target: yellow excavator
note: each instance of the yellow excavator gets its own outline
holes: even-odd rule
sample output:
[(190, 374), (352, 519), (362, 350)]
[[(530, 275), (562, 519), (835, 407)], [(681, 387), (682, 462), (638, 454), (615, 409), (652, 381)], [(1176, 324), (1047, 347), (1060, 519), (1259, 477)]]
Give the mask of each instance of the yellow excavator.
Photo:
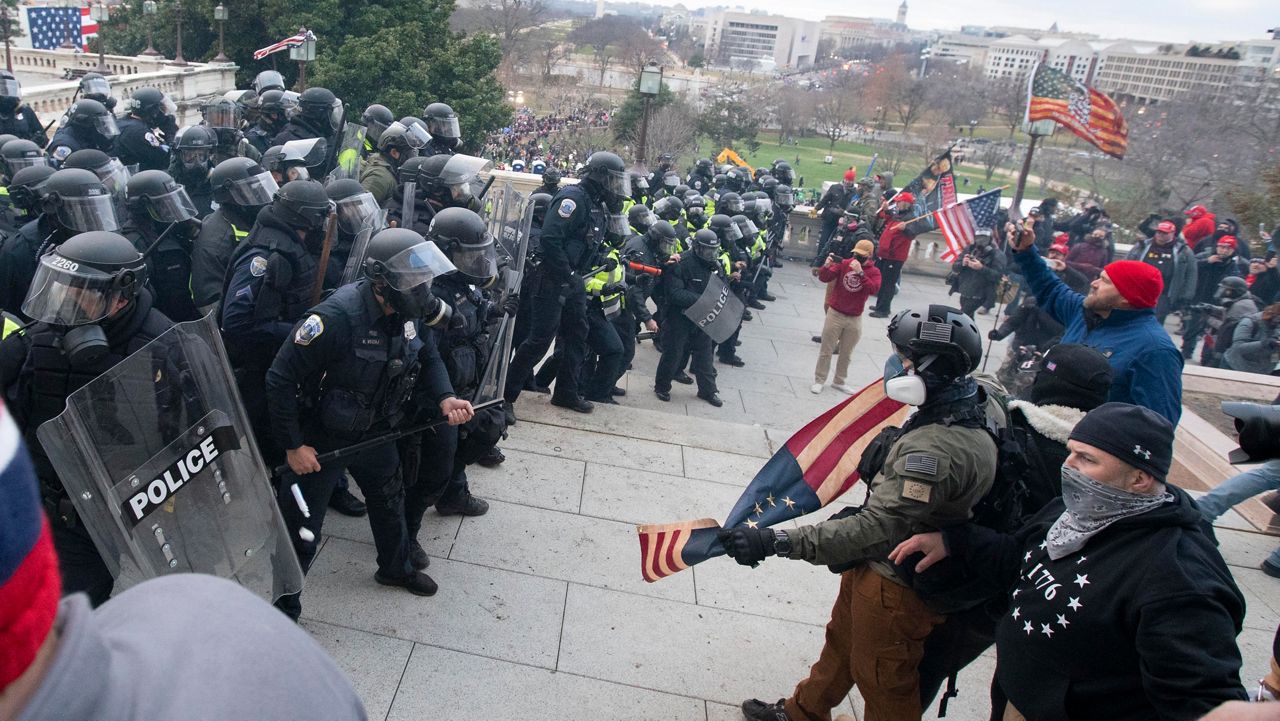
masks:
[(716, 163), (721, 164), (728, 162), (732, 163), (737, 166), (745, 168), (754, 175), (754, 169), (747, 163), (733, 150), (729, 148), (724, 148), (716, 157)]

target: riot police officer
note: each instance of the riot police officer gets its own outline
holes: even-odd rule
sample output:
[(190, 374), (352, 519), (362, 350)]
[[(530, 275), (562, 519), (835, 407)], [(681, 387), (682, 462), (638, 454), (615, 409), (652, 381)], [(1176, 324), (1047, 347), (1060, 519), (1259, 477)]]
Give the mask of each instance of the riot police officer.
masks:
[(451, 155), (457, 151), (461, 143), (460, 125), (458, 117), (451, 107), (445, 103), (437, 102), (428, 105), (424, 110), (423, 120), (427, 131), (431, 136), (431, 140), (423, 150), (421, 154), (425, 156), (431, 156), (439, 154)]
[(657, 219), (657, 218), (648, 207), (640, 204), (635, 204), (627, 212), (628, 225), (632, 232), (632, 235), (640, 236), (644, 235)]
[(332, 91), (322, 87), (311, 87), (302, 92), (298, 99), (298, 111), (289, 120), (273, 140), (272, 145), (282, 145), (289, 141), (322, 138), (329, 144), (334, 143), (334, 137), (342, 121), (342, 105)]
[[(209, 163), (211, 167), (231, 157), (248, 157), (255, 161), (260, 159), (262, 153), (251, 144), (242, 129), (244, 117), (244, 106), (241, 101), (235, 101), (224, 97), (207, 104), (202, 109), (203, 125), (214, 134), (214, 143)], [(257, 99), (255, 95), (251, 100), (255, 115), (257, 110)], [(241, 99), (254, 91), (241, 91)]]
[(173, 323), (154, 308), (150, 291), (146, 288), (147, 270), (142, 256), (127, 239), (113, 232), (91, 232), (75, 235), (41, 258), (31, 294), (23, 303), (23, 313), (37, 322), (23, 333), (10, 334), (0, 345), (0, 383), (8, 408), (25, 436), (41, 485), (41, 494), (48, 516), (61, 571), (63, 594), (85, 591), (94, 605), (101, 604), (109, 597), (115, 581), (61, 483), (36, 434), (40, 425), (64, 412), (67, 397), (165, 332)]
[(361, 158), (365, 158), (376, 152), (381, 134), (396, 120), (387, 106), (375, 103), (368, 106), (361, 116), (361, 123), (367, 128)]
[(229, 262), (238, 244), (248, 236), (255, 223), (259, 212), (270, 203), (279, 187), (272, 176), (256, 162), (242, 156), (221, 161), (208, 175), (213, 200), (218, 203), (218, 209), (204, 219), (192, 250), (191, 269), (191, 289), (193, 301), (202, 316), (220, 303)]
[(260, 154), (265, 152), (275, 144), (274, 139), (284, 128), (288, 120), (288, 111), (293, 105), (279, 88), (259, 92), (258, 105), (258, 116), (253, 126), (245, 131), (245, 137)]
[(562, 175), (560, 169), (553, 167), (547, 167), (541, 175), (542, 183), (533, 193), (542, 193), (554, 197), (559, 192)]
[[(647, 301), (652, 297), (661, 309), (662, 304), (661, 297), (655, 297), (659, 287), (660, 275), (676, 251), (677, 239), (675, 230), (667, 221), (657, 220), (642, 235), (635, 235), (628, 239), (621, 252), (622, 260), (627, 263), (626, 278), (627, 288), (624, 310), (627, 317), (618, 321), (620, 338), (622, 334), (621, 323), (628, 323), (632, 331), (630, 342), (624, 337), (624, 354), (621, 367), (625, 369), (632, 363), (635, 351), (635, 325), (642, 325), (648, 332), (656, 334), (659, 330), (658, 320), (648, 309)], [(635, 265), (642, 266), (638, 270)]]
[[(9, 207), (3, 215), (3, 224), (0, 228), (4, 235), (3, 243), (7, 245), (9, 238), (16, 237), (18, 231), (23, 225), (36, 219), (45, 181), (56, 171), (49, 164), (25, 167), (13, 174), (6, 189), (8, 193)], [(4, 250), (0, 249), (0, 263), (3, 263)]]
[(60, 166), (71, 153), (81, 149), (90, 148), (111, 152), (115, 139), (121, 133), (115, 119), (102, 103), (92, 99), (82, 98), (72, 105), (67, 114), (66, 123), (60, 126), (45, 149), (56, 166)]
[(126, 115), (119, 123), (120, 134), (115, 138), (112, 154), (126, 166), (137, 165), (140, 170), (166, 170), (169, 166), (171, 150), (178, 131), (175, 115), (177, 108), (173, 101), (156, 88), (140, 88), (125, 103)]
[(0, 146), (0, 160), (4, 161), (4, 177), (11, 178), (20, 170), (26, 167), (49, 165), (48, 159), (44, 154), (40, 146), (30, 140), (20, 139), (13, 139)]
[(217, 135), (212, 129), (202, 125), (195, 125), (184, 129), (177, 139), (168, 173), (172, 177), (185, 188), (189, 197), (195, 205), (198, 218), (204, 218), (212, 212), (212, 191), (209, 181), (212, 159), (217, 143)]
[(96, 148), (85, 148), (71, 153), (62, 164), (63, 169), (79, 168), (92, 172), (99, 180), (115, 204), (117, 218), (123, 218), (128, 214), (124, 203), (127, 183), (130, 176), (129, 171), (121, 164), (119, 160)]
[(117, 100), (111, 94), (110, 84), (104, 76), (96, 72), (89, 72), (82, 77), (78, 85), (79, 94), (81, 98), (93, 100), (103, 104), (108, 111), (113, 111), (117, 104)]
[[(514, 415), (512, 407), (536, 363), (543, 357), (557, 333), (563, 344), (561, 366), (551, 403), (581, 412), (590, 412), (593, 406), (579, 394), (578, 377), (586, 342), (586, 297), (583, 276), (597, 262), (609, 214), (620, 211), (622, 201), (630, 195), (629, 175), (621, 158), (607, 151), (598, 151), (590, 156), (578, 184), (561, 189), (554, 198), (542, 230), (539, 250), (541, 257), (537, 287), (532, 290), (536, 298), (529, 336), (516, 350), (510, 364), (504, 396), (510, 417)], [(625, 216), (618, 215), (619, 232), (625, 233)]]
[(256, 75), (253, 84), (254, 91), (260, 96), (269, 91), (281, 91), (285, 90), (284, 80), (282, 76), (278, 71), (272, 70), (263, 70)]
[(57, 246), (75, 235), (98, 230), (113, 231), (118, 229), (114, 202), (101, 183), (91, 172), (80, 169), (62, 169), (49, 176), (42, 186), (38, 216), (20, 228), (18, 232), (5, 239), (3, 257), (0, 261), (0, 309), (12, 313), (19, 312), (37, 269), (37, 259), (43, 254), (42, 250)]
[(48, 143), (48, 137), (44, 128), (34, 110), (30, 106), (21, 104), (21, 91), (19, 83), (11, 71), (0, 70), (0, 133), (6, 133), (33, 142), (42, 149)]
[[(529, 335), (534, 303), (534, 289), (540, 285), (541, 252), (540, 247), (542, 229), (546, 216), (546, 212), (553, 200), (553, 196), (542, 193), (532, 193), (529, 199), (532, 217), (526, 254), (526, 264), (519, 294), (519, 307), (515, 319), (515, 326), (512, 338), (512, 348), (518, 348)], [(531, 379), (526, 385), (526, 389), (531, 389)], [(506, 420), (511, 421), (511, 415)]]
[[(436, 593), (437, 583), (411, 563), (399, 458), (395, 442), (388, 441), (348, 457), (321, 464), (316, 455), (389, 433), (403, 418), (408, 400), (416, 393), (431, 402), (451, 424), (463, 423), (472, 416), (471, 404), (455, 397), (433, 338), (420, 321), (433, 300), (432, 279), (454, 269), (436, 247), (411, 230), (394, 228), (381, 231), (370, 240), (364, 280), (344, 286), (310, 310), (291, 332), (271, 364), (266, 385), (272, 428), (279, 444), (287, 449), (287, 469), (279, 484), (279, 504), (304, 571), (310, 567), (317, 551), (329, 498), (339, 478), (349, 471), (365, 496), (379, 566), (374, 578), (380, 584), (399, 587), (427, 597)], [(295, 619), (301, 612), (299, 595), (282, 598), (277, 605)], [(311, 512), (306, 518), (292, 496), (291, 487), (297, 485)]]
[(708, 195), (713, 188), (713, 165), (710, 159), (706, 158), (699, 158), (696, 163), (687, 180), (688, 186), (703, 195)]
[(191, 258), (192, 242), (201, 229), (196, 208), (184, 187), (162, 170), (144, 170), (131, 177), (126, 189), (126, 204), (128, 219), (123, 232), (146, 257), (151, 286), (154, 292), (156, 308), (175, 321), (182, 322), (199, 318), (191, 293)]
[(333, 203), (337, 217), (336, 235), (331, 253), (331, 262), (342, 268), (346, 268), (348, 259), (352, 253), (357, 237), (366, 232), (371, 234), (382, 229), (383, 212), (371, 194), (367, 191), (355, 179), (343, 179), (330, 182), (326, 187), (326, 193)]
[(407, 161), (418, 156), (419, 151), (426, 145), (427, 139), (417, 126), (408, 126), (396, 120), (381, 132), (376, 143), (377, 152), (368, 156), (362, 165), (359, 178), (361, 185), (374, 196), (379, 205), (385, 208), (392, 199), (398, 183), (398, 171)]
[(724, 274), (720, 259), (721, 240), (712, 229), (700, 229), (693, 235), (692, 250), (672, 266), (665, 266), (663, 278), (663, 346), (655, 377), (655, 394), (661, 401), (670, 401), (671, 384), (683, 364), (687, 353), (691, 361), (690, 368), (697, 382), (697, 396), (716, 407), (723, 405), (716, 388), (716, 372), (712, 358), (712, 339), (684, 315), (683, 311), (698, 301), (711, 276)]
[[(717, 214), (712, 216), (708, 222), (708, 229), (716, 234), (721, 244), (721, 253), (728, 265), (725, 271), (729, 276), (728, 281), (737, 296), (744, 298), (744, 293), (740, 275), (747, 264), (747, 255), (740, 245), (744, 235), (729, 215)], [(746, 362), (736, 354), (736, 343), (740, 329), (740, 324), (737, 331), (717, 347), (717, 357), (721, 363), (742, 368)]]

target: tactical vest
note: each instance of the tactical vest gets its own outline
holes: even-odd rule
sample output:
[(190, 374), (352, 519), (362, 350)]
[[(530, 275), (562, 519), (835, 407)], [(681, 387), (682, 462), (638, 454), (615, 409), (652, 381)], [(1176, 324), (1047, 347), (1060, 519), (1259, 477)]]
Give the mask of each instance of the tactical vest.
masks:
[(621, 263), (617, 249), (611, 249), (607, 256), (619, 264), (611, 271), (602, 271), (584, 280), (585, 291), (599, 304), (606, 318), (612, 319), (622, 311), (623, 293), (619, 292), (606, 295), (601, 294), (604, 287), (609, 284), (623, 282), (625, 271)]
[[(228, 283), (242, 259), (256, 250), (265, 250), (268, 267), (267, 275), (263, 280), (263, 290), (270, 289), (272, 293), (260, 292), (255, 299), (256, 305), (255, 313), (260, 320), (277, 320), (292, 323), (300, 319), (312, 305), (311, 298), (319, 260), (299, 242), (292, 239), (284, 231), (274, 228), (259, 227), (260, 235), (254, 237), (252, 242), (238, 242), (228, 269), (227, 279)], [(275, 276), (274, 268), (280, 263), (285, 263), (284, 277)], [(227, 296), (227, 289), (224, 285), (223, 298)], [(236, 232), (237, 242), (242, 237)]]
[(437, 332), (438, 349), (456, 394), (462, 398), (469, 398), (478, 387), (487, 361), (489, 335), (486, 331), (486, 302), (481, 292), (470, 285), (453, 281), (447, 276), (435, 284), (433, 292), (453, 308), (453, 317), (464, 319), (460, 326)]

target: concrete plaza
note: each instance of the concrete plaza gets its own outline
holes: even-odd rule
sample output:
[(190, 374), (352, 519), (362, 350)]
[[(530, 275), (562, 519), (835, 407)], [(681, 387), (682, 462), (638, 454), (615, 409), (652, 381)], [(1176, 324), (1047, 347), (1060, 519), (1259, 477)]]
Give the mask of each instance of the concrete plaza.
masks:
[[(642, 581), (635, 525), (711, 517), (721, 521), (760, 466), (797, 428), (844, 397), (828, 388), (820, 396), (809, 393), (818, 346), (810, 339), (821, 327), (823, 289), (801, 264), (788, 261), (770, 288), (779, 298), (741, 330), (743, 369), (717, 365), (723, 409), (696, 399), (692, 386), (675, 385), (669, 404), (651, 393), (657, 354), (649, 342), (640, 345), (620, 406), (600, 406), (586, 416), (550, 406), (545, 395), (522, 395), (501, 468), (469, 470), (472, 491), (492, 503), (487, 516), (464, 519), (429, 514), (419, 539), (433, 558), (429, 572), (441, 585), (436, 597), (422, 598), (374, 584), (375, 554), (366, 520), (328, 514), (323, 546), (307, 580), (303, 623), (353, 679), (372, 719), (571, 721), (717, 721), (742, 718), (736, 706), (749, 696), (772, 700), (788, 695), (817, 657), (839, 581), (823, 567), (774, 558), (751, 570), (717, 558), (651, 585)], [(1246, 688), (1264, 676), (1280, 614), (1280, 583), (1256, 570), (1278, 539), (1257, 533), (1233, 512), (1217, 528), (1222, 551), (1249, 603), (1245, 629), (1239, 637)], [(949, 705), (948, 720), (986, 719), (992, 652), (960, 675), (960, 696)], [(889, 351), (884, 320), (866, 318), (850, 371), (849, 385), (860, 386), (878, 377)], [(946, 300), (941, 279), (907, 274), (894, 308)], [(998, 369), (1006, 348), (996, 343), (988, 371)], [(860, 715), (861, 701), (855, 689), (844, 712)], [(861, 501), (858, 489), (837, 504)], [(830, 509), (799, 522), (823, 520)], [(978, 317), (985, 331), (993, 316)]]

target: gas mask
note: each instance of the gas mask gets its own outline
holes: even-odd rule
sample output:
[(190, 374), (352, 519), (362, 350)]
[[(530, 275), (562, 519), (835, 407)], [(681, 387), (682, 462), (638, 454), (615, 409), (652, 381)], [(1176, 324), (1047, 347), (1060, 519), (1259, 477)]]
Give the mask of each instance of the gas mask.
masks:
[(419, 318), (427, 327), (438, 328), (449, 328), (452, 311), (451, 307), (432, 294), (430, 285), (422, 284), (405, 291), (399, 291), (389, 285), (384, 286), (380, 291), (397, 313), (407, 318)]
[(926, 385), (924, 379), (917, 375), (914, 369), (907, 369), (904, 364), (902, 356), (894, 352), (885, 362), (883, 376), (886, 395), (890, 398), (911, 406), (920, 406), (926, 401)]
[(11, 115), (18, 109), (20, 102), (20, 98), (11, 96), (0, 97), (0, 111), (7, 115)]
[(99, 324), (88, 324), (75, 326), (67, 329), (60, 340), (60, 345), (70, 364), (74, 368), (87, 368), (92, 367), (102, 362), (109, 352), (110, 348), (106, 333)]

